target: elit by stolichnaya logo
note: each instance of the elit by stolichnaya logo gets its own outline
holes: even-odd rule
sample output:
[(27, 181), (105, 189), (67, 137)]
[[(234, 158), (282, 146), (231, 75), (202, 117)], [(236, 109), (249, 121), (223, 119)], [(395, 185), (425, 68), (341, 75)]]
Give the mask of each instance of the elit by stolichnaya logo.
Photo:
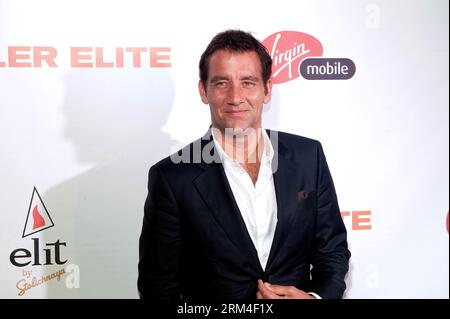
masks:
[(341, 80), (350, 79), (355, 74), (356, 68), (352, 60), (345, 58), (320, 58), (323, 54), (323, 47), (320, 41), (313, 36), (306, 33), (294, 31), (282, 31), (272, 34), (261, 43), (266, 47), (272, 58), (273, 63), (272, 68), (272, 75), (271, 79), (274, 84), (284, 83), (295, 79), (301, 76), (306, 79), (311, 80)]
[[(79, 288), (80, 271), (78, 266), (74, 264), (67, 264), (68, 259), (64, 259), (63, 247), (67, 247), (67, 243), (58, 239), (55, 241), (42, 244), (39, 237), (33, 237), (27, 246), (32, 246), (32, 248), (21, 247), (12, 251), (10, 255), (10, 260), (11, 264), (21, 269), (22, 279), (18, 280), (16, 284), (19, 296), (24, 296), (26, 292), (33, 288), (40, 286), (55, 279), (60, 282), (61, 277), (67, 274), (65, 282), (67, 288)], [(34, 186), (25, 223), (22, 234), (22, 239), (55, 226), (53, 221), (43, 201), (36, 188)], [(65, 265), (65, 267), (56, 269), (53, 268), (51, 274), (35, 276), (35, 273), (43, 273), (47, 268), (43, 266), (56, 266)], [(31, 267), (27, 269), (24, 267)]]

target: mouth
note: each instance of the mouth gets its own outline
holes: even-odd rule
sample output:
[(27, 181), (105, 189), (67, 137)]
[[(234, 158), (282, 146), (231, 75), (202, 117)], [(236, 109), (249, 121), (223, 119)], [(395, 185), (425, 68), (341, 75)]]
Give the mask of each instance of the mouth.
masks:
[(249, 110), (228, 110), (230, 111), (225, 111), (225, 113), (227, 116), (234, 117), (241, 117), (245, 115), (248, 111)]

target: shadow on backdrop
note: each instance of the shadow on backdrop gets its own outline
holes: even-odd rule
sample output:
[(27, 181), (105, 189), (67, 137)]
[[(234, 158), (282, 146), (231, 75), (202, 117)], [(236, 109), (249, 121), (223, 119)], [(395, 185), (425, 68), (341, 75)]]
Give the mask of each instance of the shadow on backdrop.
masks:
[(68, 243), (61, 251), (61, 259), (69, 259), (65, 265), (76, 264), (80, 271), (80, 288), (67, 289), (65, 282), (48, 283), (48, 298), (137, 298), (138, 239), (140, 234), (146, 190), (148, 168), (153, 164), (169, 154), (171, 146), (176, 142), (161, 130), (168, 118), (174, 98), (174, 85), (172, 79), (165, 69), (138, 69), (128, 70), (106, 69), (82, 69), (71, 72), (65, 79), (65, 97), (62, 108), (66, 121), (65, 136), (74, 146), (80, 163), (91, 164), (92, 168), (85, 172), (51, 188), (44, 196), (45, 203), (50, 207), (60, 241)]

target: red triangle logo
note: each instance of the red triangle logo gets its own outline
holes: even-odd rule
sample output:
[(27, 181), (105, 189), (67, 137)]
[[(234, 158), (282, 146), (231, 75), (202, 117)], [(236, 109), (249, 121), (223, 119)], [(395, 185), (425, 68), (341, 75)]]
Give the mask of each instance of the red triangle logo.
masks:
[(43, 201), (36, 188), (34, 187), (32, 195), (24, 228), (23, 232), (22, 237), (23, 238), (36, 233), (54, 226), (54, 224)]

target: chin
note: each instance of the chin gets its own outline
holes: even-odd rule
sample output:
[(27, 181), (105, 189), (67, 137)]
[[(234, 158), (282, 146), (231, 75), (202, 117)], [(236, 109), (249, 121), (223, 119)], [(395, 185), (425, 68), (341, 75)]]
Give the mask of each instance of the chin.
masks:
[(250, 127), (249, 124), (243, 121), (236, 120), (234, 121), (228, 121), (230, 122), (226, 123), (226, 126), (224, 127), (229, 128), (236, 129), (240, 129), (244, 130)]

